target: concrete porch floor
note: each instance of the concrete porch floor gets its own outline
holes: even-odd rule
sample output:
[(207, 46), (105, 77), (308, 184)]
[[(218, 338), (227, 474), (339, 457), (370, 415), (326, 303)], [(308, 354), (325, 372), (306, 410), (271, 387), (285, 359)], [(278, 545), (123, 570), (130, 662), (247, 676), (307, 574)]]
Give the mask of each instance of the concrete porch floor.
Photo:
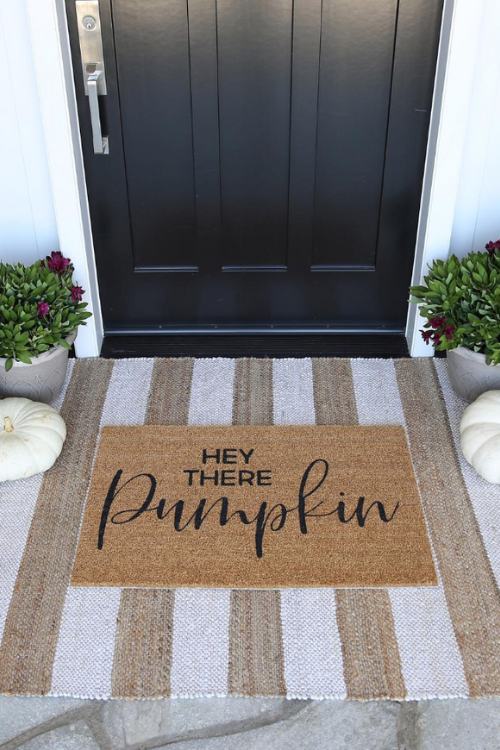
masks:
[(301, 701), (278, 699), (236, 698), (213, 698), (182, 700), (97, 701), (51, 698), (0, 697), (0, 750), (19, 748), (26, 750), (143, 750), (167, 748), (182, 750), (282, 750), (463, 750), (500, 750), (500, 699), (465, 700), (457, 699), (414, 702), (393, 702)]

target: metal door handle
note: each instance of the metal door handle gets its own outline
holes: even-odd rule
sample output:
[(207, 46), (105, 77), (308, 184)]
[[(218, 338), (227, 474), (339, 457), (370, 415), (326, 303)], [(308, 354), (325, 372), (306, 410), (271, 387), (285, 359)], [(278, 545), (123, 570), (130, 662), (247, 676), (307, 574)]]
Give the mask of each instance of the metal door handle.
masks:
[(89, 104), (92, 130), (93, 150), (95, 154), (109, 155), (109, 144), (108, 137), (102, 135), (99, 107), (99, 95), (107, 95), (107, 90), (100, 17), (98, 0), (75, 0), (82, 68), (85, 93), (89, 98)]
[(86, 80), (89, 102), (90, 113), (93, 143), (93, 149), (95, 154), (101, 154), (105, 155), (109, 154), (109, 142), (108, 137), (102, 135), (99, 106), (98, 91), (98, 87), (99, 79), (102, 75), (102, 71), (96, 69), (95, 65), (89, 64), (86, 68)]

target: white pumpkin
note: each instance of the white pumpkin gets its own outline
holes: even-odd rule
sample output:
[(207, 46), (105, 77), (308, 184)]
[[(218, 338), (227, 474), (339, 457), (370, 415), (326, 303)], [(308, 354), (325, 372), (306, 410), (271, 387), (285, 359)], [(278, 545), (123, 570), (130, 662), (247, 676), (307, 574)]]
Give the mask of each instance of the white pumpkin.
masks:
[(46, 470), (51, 467), (61, 452), (66, 436), (66, 427), (63, 419), (54, 409), (46, 404), (32, 401), (26, 398), (9, 398), (0, 399), (0, 481), (25, 478)]
[(464, 456), (477, 472), (482, 477), (489, 482), (500, 485), (500, 390), (491, 390), (482, 394), (471, 404), (465, 409), (460, 425), (461, 445)]

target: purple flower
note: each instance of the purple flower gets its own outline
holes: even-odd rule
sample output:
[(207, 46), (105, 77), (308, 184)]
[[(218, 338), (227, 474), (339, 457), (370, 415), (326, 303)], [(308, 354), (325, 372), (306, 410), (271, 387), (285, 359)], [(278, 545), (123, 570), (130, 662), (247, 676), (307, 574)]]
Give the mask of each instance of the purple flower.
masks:
[(491, 256), (493, 256), (496, 250), (500, 250), (500, 239), (495, 241), (491, 241), (486, 244), (485, 248)]
[(73, 302), (81, 302), (84, 291), (82, 287), (78, 285), (73, 285), (71, 288), (71, 298)]
[(69, 266), (71, 262), (69, 258), (65, 258), (60, 251), (52, 251), (50, 256), (51, 257), (47, 256), (47, 266), (50, 270), (59, 274), (63, 274)]
[(44, 301), (39, 301), (37, 304), (37, 311), (38, 317), (42, 318), (47, 316), (49, 312), (50, 308), (48, 303)]
[(447, 340), (452, 340), (454, 335), (455, 327), (453, 324), (449, 324), (444, 328), (443, 333)]
[(428, 344), (430, 341), (433, 334), (431, 330), (420, 330), (420, 332), (425, 343)]
[(428, 322), (428, 326), (429, 324), (432, 328), (437, 329), (441, 327), (445, 322), (445, 318), (442, 316), (438, 316), (431, 318)]

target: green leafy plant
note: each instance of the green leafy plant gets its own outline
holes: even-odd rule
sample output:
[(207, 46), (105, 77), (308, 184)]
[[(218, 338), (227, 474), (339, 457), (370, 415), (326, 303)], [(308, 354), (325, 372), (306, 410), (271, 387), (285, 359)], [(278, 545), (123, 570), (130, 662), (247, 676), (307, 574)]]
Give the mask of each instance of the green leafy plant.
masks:
[(433, 345), (436, 350), (443, 351), (462, 346), (485, 355), (488, 364), (500, 364), (500, 240), (486, 244), (486, 252), (472, 252), (459, 260), (454, 254), (446, 260), (437, 260), (432, 263), (422, 285), (414, 286), (410, 289), (414, 301), (419, 303), (420, 312), (427, 320), (421, 332), (424, 341)]
[(92, 314), (85, 310), (88, 304), (82, 301), (84, 290), (73, 282), (73, 266), (70, 260), (55, 250), (50, 256), (29, 266), (0, 263), (0, 357), (5, 358), (5, 369), (10, 371), (15, 361), (31, 364), (32, 359), (57, 345), (70, 348), (66, 338)]

